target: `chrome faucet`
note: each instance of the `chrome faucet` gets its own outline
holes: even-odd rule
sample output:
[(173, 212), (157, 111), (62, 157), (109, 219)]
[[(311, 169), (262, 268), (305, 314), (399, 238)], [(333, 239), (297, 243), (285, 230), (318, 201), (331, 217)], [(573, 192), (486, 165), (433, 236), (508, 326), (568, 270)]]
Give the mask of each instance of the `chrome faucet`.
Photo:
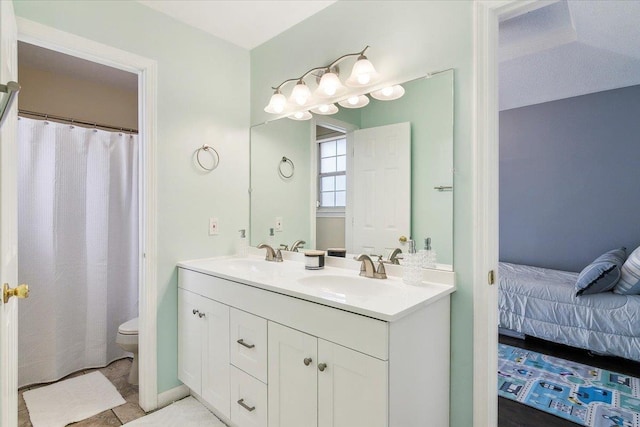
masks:
[(392, 252), (389, 257), (389, 261), (391, 264), (398, 265), (400, 264), (399, 260), (402, 259), (402, 250), (399, 248), (395, 248)]
[(269, 245), (265, 243), (262, 243), (257, 246), (258, 249), (266, 249), (266, 255), (265, 259), (266, 261), (275, 262), (282, 262), (283, 260), (281, 250), (279, 249), (276, 251)]
[(377, 271), (371, 259), (367, 254), (361, 254), (354, 258), (356, 261), (361, 261), (360, 276), (370, 278), (385, 279), (387, 278), (385, 268), (382, 259), (382, 255), (372, 255), (379, 257)]
[(302, 240), (296, 240), (291, 246), (291, 247), (290, 251), (294, 252), (298, 252), (298, 248), (299, 248), (303, 247), (301, 246), (307, 243), (306, 242)]

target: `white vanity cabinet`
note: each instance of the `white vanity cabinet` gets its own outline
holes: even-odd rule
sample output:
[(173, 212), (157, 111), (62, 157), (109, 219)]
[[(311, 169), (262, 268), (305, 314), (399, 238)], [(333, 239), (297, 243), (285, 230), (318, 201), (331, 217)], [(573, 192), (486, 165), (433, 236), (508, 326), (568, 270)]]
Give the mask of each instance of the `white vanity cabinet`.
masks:
[(311, 427), (365, 426), (370, 427), (387, 427), (387, 381), (388, 363), (336, 344), (312, 336), (276, 323), (269, 322), (269, 384), (268, 389), (269, 411), (269, 426), (290, 427), (306, 426)]
[(183, 289), (178, 289), (178, 378), (193, 391), (210, 404), (218, 409), (224, 416), (229, 417), (230, 411), (230, 376), (229, 353), (229, 328), (230, 310), (228, 306)]
[[(379, 318), (331, 306), (332, 301), (306, 300), (302, 294), (262, 288), (255, 281), (232, 277), (230, 273), (218, 278), (216, 271), (193, 271), (188, 263), (181, 263), (178, 274), (179, 297), (179, 378), (230, 427), (443, 427), (449, 425), (449, 378), (450, 288), (434, 286), (429, 295), (397, 316), (381, 313)], [(219, 381), (219, 389), (230, 390), (226, 399), (213, 400), (205, 394), (205, 370), (203, 360), (209, 358), (214, 350), (220, 354), (215, 362), (217, 377), (210, 375), (208, 381)], [(221, 331), (211, 336), (211, 324), (204, 327), (195, 311), (207, 306), (205, 300), (211, 302), (221, 317), (227, 316), (227, 341)], [(415, 289), (395, 295), (391, 279), (385, 299), (395, 298), (396, 302), (413, 301)], [(198, 363), (203, 365), (200, 369), (203, 384), (198, 388)], [(221, 347), (216, 350), (211, 347), (213, 340)], [(226, 354), (226, 372), (221, 365), (225, 362), (222, 353)], [(212, 308), (205, 308), (205, 320)], [(220, 319), (215, 324), (224, 327)]]

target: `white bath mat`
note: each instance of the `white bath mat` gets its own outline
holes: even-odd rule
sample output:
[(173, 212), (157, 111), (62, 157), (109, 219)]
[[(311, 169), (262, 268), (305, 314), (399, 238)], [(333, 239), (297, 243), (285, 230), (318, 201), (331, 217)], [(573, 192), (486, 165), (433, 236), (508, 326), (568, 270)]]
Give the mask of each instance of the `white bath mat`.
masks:
[(126, 424), (124, 426), (135, 427), (225, 427), (225, 425), (206, 408), (193, 397), (187, 397), (168, 406), (158, 411)]
[(26, 391), (23, 395), (33, 427), (63, 427), (70, 423), (83, 420), (104, 411), (126, 403), (114, 386), (102, 373), (96, 371), (91, 373), (79, 376), (43, 387)]

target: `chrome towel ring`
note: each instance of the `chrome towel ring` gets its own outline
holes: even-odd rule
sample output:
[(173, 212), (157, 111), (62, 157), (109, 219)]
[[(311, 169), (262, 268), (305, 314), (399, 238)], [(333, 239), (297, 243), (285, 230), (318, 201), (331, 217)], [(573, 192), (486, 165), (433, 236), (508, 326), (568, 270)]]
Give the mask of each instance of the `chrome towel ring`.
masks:
[[(294, 175), (295, 167), (295, 166), (292, 160), (284, 156), (283, 156), (281, 160), (278, 165), (278, 172), (281, 177), (285, 179), (289, 179), (290, 178)], [(284, 166), (287, 165), (291, 168), (289, 173), (285, 173), (285, 171), (283, 171), (283, 166)]]
[[(197, 149), (196, 156), (196, 160), (199, 166), (203, 169), (207, 171), (212, 171), (218, 167), (220, 161), (220, 157), (218, 152), (211, 146), (204, 144), (203, 146)], [(200, 156), (203, 151), (210, 153), (213, 159), (213, 166), (207, 168), (202, 162)]]

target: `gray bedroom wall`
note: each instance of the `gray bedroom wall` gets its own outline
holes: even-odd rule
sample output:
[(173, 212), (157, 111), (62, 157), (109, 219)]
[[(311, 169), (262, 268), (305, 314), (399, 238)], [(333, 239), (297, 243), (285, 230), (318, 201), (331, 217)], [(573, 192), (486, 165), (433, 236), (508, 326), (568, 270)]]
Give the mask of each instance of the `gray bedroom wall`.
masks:
[(599, 255), (610, 249), (626, 245), (628, 254), (640, 244), (640, 86), (628, 87), (525, 107), (500, 112), (500, 260), (504, 261), (578, 272)]

